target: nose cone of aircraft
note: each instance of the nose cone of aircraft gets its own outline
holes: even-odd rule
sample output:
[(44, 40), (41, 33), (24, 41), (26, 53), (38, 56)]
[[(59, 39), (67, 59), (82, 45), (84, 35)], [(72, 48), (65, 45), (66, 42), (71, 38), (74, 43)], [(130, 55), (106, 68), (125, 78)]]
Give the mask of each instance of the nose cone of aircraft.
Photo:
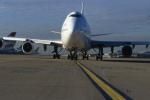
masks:
[(85, 45), (84, 46), (84, 41), (82, 40), (86, 40), (84, 34), (88, 29), (86, 21), (83, 15), (79, 12), (72, 12), (69, 14), (68, 15), (63, 25), (62, 32), (62, 39), (64, 46), (64, 47), (69, 48), (75, 47), (79, 48), (83, 48)]
[(79, 12), (71, 12), (68, 16), (70, 20), (70, 29), (71, 33), (72, 33), (76, 32), (81, 25), (79, 24), (82, 24), (82, 20), (80, 19), (83, 19), (82, 14)]

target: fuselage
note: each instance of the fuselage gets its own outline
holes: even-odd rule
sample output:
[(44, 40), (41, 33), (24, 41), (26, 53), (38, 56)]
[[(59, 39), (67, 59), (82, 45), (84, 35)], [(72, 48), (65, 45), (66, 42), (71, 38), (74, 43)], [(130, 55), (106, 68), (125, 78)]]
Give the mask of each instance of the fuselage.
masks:
[(71, 12), (66, 18), (63, 24), (61, 32), (61, 39), (63, 43), (64, 48), (71, 49), (89, 49), (90, 47), (90, 41), (89, 34), (91, 33), (90, 28), (84, 16), (85, 15), (83, 15), (79, 12)]

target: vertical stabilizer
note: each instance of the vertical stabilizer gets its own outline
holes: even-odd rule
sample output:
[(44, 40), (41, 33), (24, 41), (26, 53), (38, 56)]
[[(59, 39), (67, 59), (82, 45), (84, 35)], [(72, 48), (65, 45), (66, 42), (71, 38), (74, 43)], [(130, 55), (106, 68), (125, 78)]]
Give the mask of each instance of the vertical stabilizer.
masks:
[(7, 36), (10, 37), (15, 37), (16, 36), (16, 32), (12, 32)]
[(81, 14), (84, 14), (84, 0), (82, 0), (82, 3)]

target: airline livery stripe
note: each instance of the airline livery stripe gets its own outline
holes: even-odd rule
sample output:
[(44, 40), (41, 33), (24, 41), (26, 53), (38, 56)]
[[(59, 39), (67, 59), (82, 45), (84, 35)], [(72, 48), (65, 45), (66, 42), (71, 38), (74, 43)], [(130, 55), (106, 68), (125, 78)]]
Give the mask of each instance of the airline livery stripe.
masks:
[(89, 77), (89, 78), (93, 79), (91, 80), (94, 81), (99, 88), (100, 88), (108, 95), (114, 100), (126, 100), (126, 98), (119, 93), (107, 84), (102, 80), (99, 78), (93, 73), (89, 70), (83, 65), (79, 62), (76, 63), (82, 68), (82, 70), (86, 71), (85, 72)]

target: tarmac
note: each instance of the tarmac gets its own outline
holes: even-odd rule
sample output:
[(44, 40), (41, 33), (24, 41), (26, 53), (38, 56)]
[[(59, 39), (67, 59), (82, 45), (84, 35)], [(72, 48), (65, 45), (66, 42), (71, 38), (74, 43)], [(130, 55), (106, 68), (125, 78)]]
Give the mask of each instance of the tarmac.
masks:
[[(105, 94), (102, 87), (97, 85), (97, 83), (92, 80), (95, 78), (90, 78), (86, 72), (78, 65), (76, 61), (67, 60), (66, 58), (58, 59), (52, 59), (52, 57), (46, 56), (41, 56), (19, 55), (0, 55), (0, 100), (102, 100), (109, 99), (104, 95), (107, 95), (107, 89)], [(148, 100), (150, 97), (150, 59), (134, 58), (104, 58), (104, 61), (96, 61), (93, 57), (89, 60), (78, 60), (78, 61), (97, 76), (102, 78), (101, 80), (107, 82), (109, 86), (113, 87), (116, 91), (125, 97), (129, 97), (129, 99), (140, 100)]]

